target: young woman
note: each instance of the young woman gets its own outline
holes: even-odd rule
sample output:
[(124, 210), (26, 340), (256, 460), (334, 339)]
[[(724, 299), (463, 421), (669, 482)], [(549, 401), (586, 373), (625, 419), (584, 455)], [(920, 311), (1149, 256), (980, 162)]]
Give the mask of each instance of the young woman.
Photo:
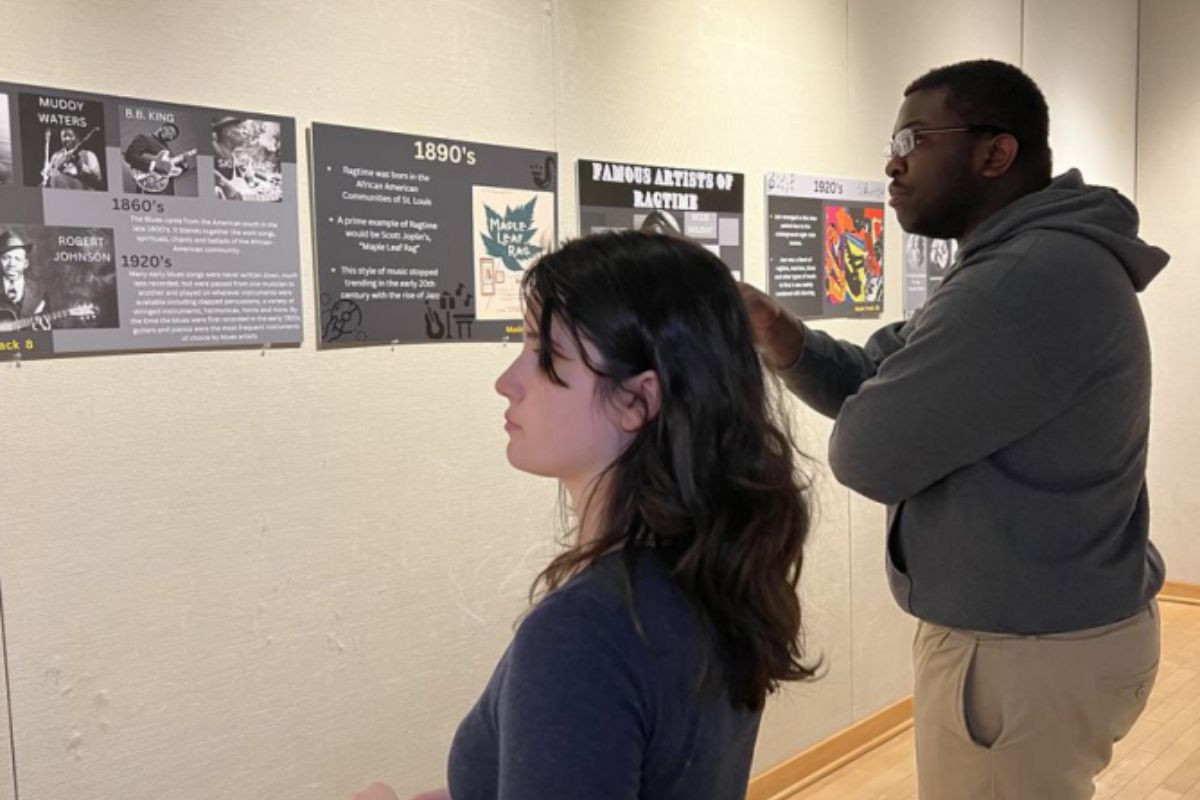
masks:
[[(538, 601), (522, 622), (477, 705), (461, 723), (450, 752), (448, 794), (455, 800), (682, 800), (744, 798), (762, 706), (781, 681), (810, 678), (800, 645), (800, 608), (795, 594), (809, 522), (806, 484), (798, 478), (795, 448), (777, 424), (739, 293), (726, 267), (705, 248), (674, 236), (628, 232), (580, 238), (541, 259), (524, 277), (525, 339), (521, 353), (495, 384), (506, 401), (507, 458), (515, 468), (560, 480), (578, 520), (569, 548), (550, 563), (534, 584)], [(358, 796), (364, 800), (394, 796), (378, 784)], [(444, 789), (420, 797), (445, 798)]]

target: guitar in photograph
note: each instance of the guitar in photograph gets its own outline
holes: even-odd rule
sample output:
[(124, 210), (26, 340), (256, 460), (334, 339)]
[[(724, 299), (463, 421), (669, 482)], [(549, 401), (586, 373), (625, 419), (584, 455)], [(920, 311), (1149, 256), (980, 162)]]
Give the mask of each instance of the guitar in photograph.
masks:
[(62, 148), (52, 154), (50, 150), (52, 132), (48, 128), (45, 133), (45, 158), (42, 173), (41, 188), (57, 188), (95, 190), (100, 188), (102, 183), (102, 174), (100, 164), (95, 154), (90, 151), (81, 149), (93, 135), (99, 131), (99, 127), (93, 127), (82, 139), (78, 139), (74, 130), (70, 128), (63, 128), (60, 133)]
[(51, 322), (67, 317), (85, 319), (93, 319), (99, 314), (98, 306), (92, 303), (78, 304), (66, 309), (52, 312), (36, 314), (26, 317), (19, 317), (16, 312), (0, 307), (0, 333), (8, 333), (26, 329), (46, 331), (51, 329)]
[(231, 161), (231, 174), (228, 178), (219, 171), (215, 172), (217, 196), (223, 199), (257, 202), (278, 202), (283, 196), (282, 177), (278, 172), (266, 173), (261, 171), (248, 159), (236, 158)]
[(143, 192), (156, 194), (164, 192), (170, 186), (170, 181), (179, 176), (187, 169), (184, 163), (188, 159), (195, 156), (198, 151), (194, 149), (189, 150), (177, 156), (172, 156), (169, 150), (164, 149), (153, 158), (147, 169), (140, 169), (130, 166), (130, 172), (136, 184)]

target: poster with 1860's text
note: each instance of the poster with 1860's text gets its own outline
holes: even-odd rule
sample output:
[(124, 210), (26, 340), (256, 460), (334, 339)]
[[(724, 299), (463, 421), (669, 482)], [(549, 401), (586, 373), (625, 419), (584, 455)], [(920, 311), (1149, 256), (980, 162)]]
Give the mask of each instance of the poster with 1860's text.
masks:
[(294, 120), (273, 115), (40, 87), (0, 83), (0, 359), (28, 359), (85, 354), (300, 343), (301, 332)]

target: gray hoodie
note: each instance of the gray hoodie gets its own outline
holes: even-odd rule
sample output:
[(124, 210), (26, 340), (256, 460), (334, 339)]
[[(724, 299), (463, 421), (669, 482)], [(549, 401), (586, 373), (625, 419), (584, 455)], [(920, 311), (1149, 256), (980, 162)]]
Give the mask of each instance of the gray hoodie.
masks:
[(1069, 171), (1041, 191), (1024, 196), (993, 215), (963, 241), (945, 281), (911, 320), (884, 327), (862, 349), (809, 329), (800, 361), (783, 376), (789, 388), (815, 409), (837, 419), (830, 444), (830, 463), (836, 477), (850, 488), (889, 506), (888, 568), (893, 594), (904, 609), (923, 619), (950, 627), (1028, 635), (1078, 630), (1103, 625), (1134, 614), (1156, 594), (1163, 581), (1163, 560), (1148, 538), (1149, 512), (1145, 475), (1149, 424), (1150, 354), (1145, 324), (1136, 295), (1166, 265), (1168, 254), (1137, 239), (1138, 216), (1133, 204), (1112, 189), (1086, 186), (1077, 171)]

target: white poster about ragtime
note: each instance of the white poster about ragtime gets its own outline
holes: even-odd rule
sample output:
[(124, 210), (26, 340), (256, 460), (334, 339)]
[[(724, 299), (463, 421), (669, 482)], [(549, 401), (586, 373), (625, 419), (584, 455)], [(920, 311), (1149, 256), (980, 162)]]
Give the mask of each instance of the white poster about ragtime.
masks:
[(523, 316), (520, 294), (520, 283), (525, 271), (552, 246), (555, 239), (554, 193), (475, 185), (473, 189), (474, 274), (477, 320), (521, 320)]

